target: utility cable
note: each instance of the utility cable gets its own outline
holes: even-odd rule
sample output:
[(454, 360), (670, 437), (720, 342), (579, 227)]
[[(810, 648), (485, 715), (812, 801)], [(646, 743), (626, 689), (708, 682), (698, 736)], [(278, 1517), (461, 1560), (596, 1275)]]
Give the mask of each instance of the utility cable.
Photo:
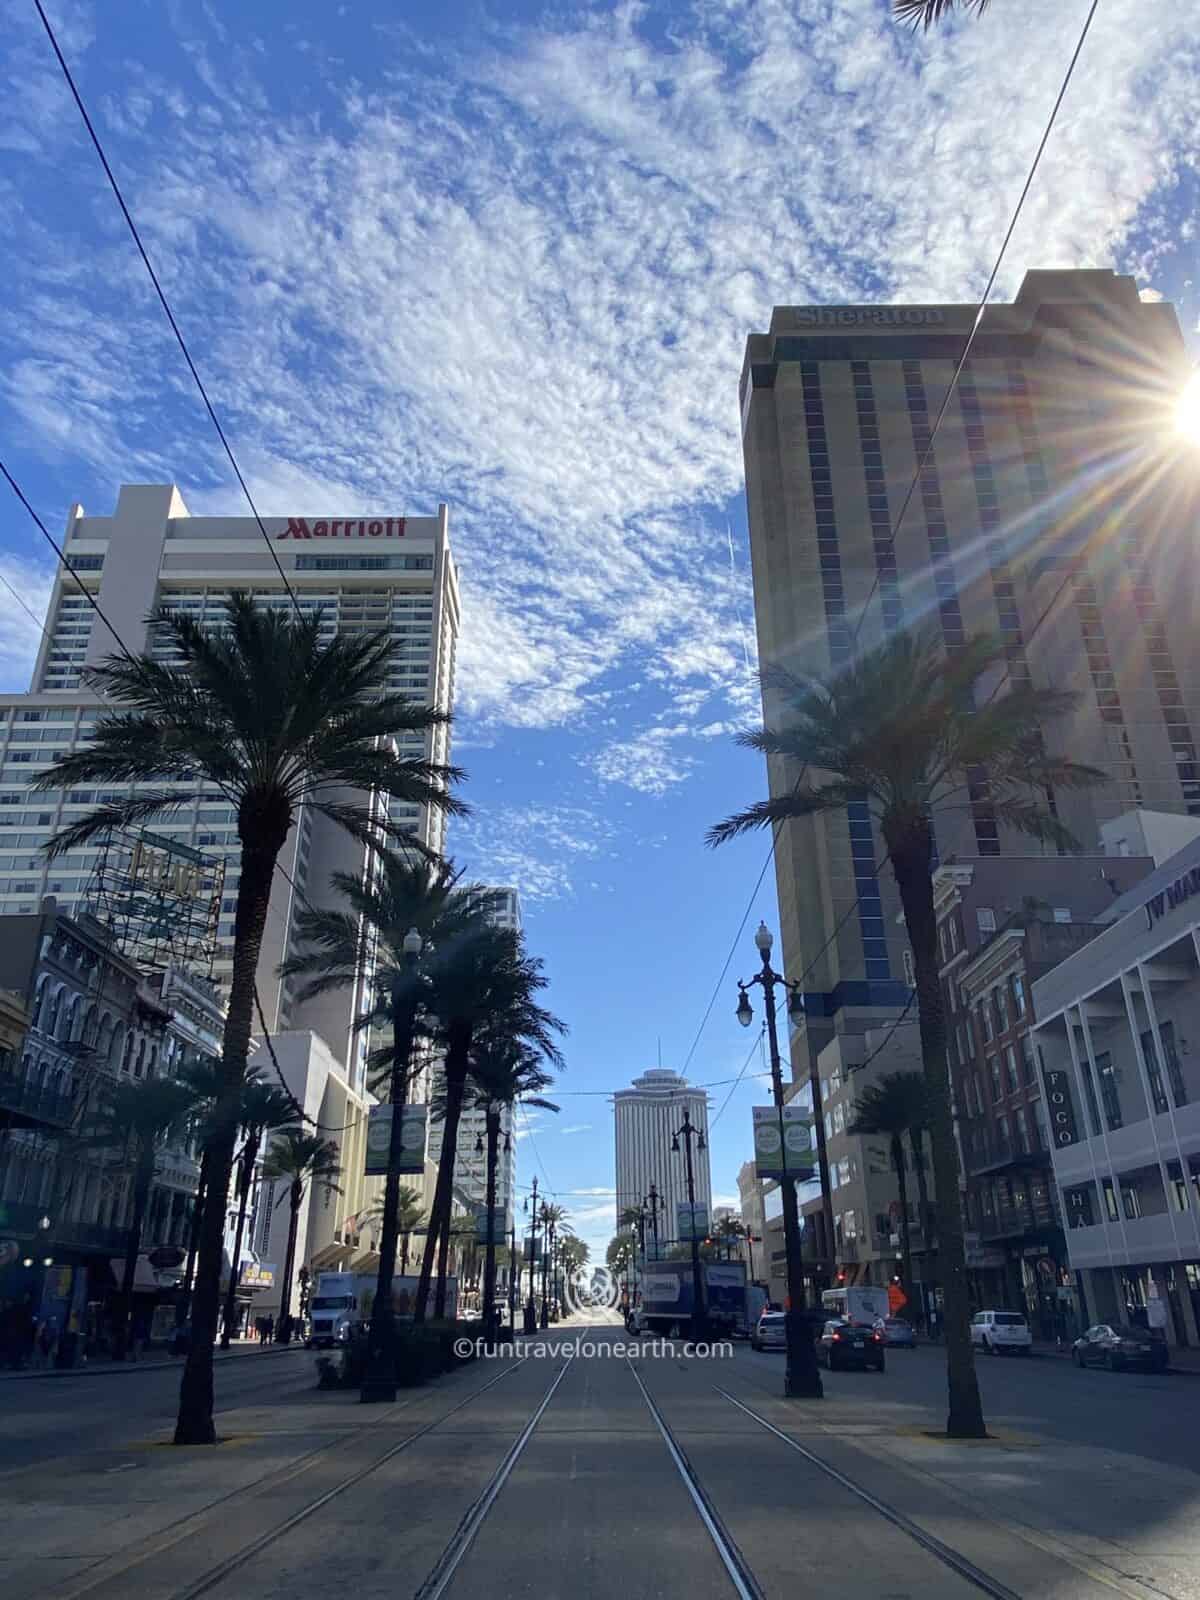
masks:
[(169, 324), (254, 518), (297, 616), (303, 618), (299, 603), (260, 515), (243, 474), (153, 266), (134, 220), (46, 13), (41, 0), (33, 1), (66, 82)]

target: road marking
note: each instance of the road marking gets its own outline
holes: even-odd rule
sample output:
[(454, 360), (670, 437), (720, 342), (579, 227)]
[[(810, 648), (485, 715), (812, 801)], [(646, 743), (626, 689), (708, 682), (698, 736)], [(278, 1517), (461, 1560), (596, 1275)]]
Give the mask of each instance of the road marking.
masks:
[(114, 1474), (134, 1469), (140, 1464), (130, 1461), (104, 1469), (105, 1474)]
[(676, 1443), (670, 1430), (633, 1364), (627, 1357), (627, 1364), (640, 1390), (654, 1421), (740, 1600), (765, 1600), (764, 1594), (740, 1550), (721, 1520), (686, 1456)]

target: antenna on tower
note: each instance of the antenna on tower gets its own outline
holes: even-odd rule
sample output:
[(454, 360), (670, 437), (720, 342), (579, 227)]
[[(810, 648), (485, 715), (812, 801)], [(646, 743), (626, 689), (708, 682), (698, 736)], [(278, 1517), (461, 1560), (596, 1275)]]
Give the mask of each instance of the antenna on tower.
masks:
[(658, 1066), (660, 1070), (662, 1066), (661, 1036), (658, 1036), (657, 1043), (657, 1048)]

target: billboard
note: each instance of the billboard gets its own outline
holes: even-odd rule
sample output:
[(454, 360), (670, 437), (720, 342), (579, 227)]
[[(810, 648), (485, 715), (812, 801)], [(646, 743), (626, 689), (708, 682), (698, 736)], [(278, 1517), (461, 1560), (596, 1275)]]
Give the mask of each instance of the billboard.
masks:
[(774, 1106), (755, 1106), (752, 1110), (756, 1173), (759, 1180), (789, 1178), (800, 1181), (812, 1179), (817, 1163), (817, 1158), (812, 1114), (805, 1106), (787, 1105), (781, 1109)]
[(703, 1240), (707, 1236), (709, 1229), (709, 1220), (707, 1203), (697, 1202), (692, 1205), (685, 1201), (677, 1203), (677, 1239), (687, 1243), (694, 1239)]
[[(399, 1156), (394, 1169), (399, 1174), (423, 1174), (426, 1150), (428, 1109), (424, 1104), (403, 1106), (402, 1113)], [(393, 1107), (386, 1103), (370, 1107), (368, 1123), (364, 1172), (366, 1176), (387, 1176), (391, 1140)]]

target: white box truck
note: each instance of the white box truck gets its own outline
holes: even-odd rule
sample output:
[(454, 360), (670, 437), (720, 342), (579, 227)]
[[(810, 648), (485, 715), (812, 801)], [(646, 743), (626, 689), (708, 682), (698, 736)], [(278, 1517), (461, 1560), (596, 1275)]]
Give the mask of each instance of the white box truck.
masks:
[[(369, 1323), (377, 1281), (377, 1273), (318, 1272), (316, 1288), (310, 1303), (310, 1333), (305, 1345), (310, 1348), (327, 1348), (348, 1343), (359, 1329)], [(393, 1311), (396, 1319), (411, 1319), (419, 1281), (416, 1275), (397, 1275), (392, 1279)], [(457, 1315), (457, 1279), (451, 1276), (447, 1281), (447, 1317), (453, 1320)], [(431, 1288), (430, 1312), (433, 1304), (433, 1292)]]

